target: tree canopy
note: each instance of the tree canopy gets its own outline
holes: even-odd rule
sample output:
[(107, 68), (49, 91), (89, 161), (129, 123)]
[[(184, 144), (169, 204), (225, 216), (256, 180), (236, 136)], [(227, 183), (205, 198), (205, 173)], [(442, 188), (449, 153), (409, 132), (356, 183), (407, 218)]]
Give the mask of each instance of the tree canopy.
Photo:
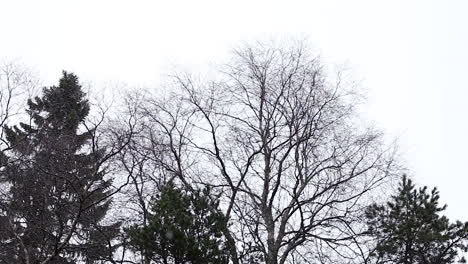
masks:
[(375, 252), (371, 255), (376, 263), (426, 264), (436, 264), (453, 263), (457, 258), (459, 251), (467, 251), (468, 223), (457, 222), (451, 223), (447, 217), (442, 215), (446, 207), (439, 204), (440, 195), (436, 188), (429, 191), (427, 187), (417, 188), (410, 179), (404, 176), (399, 185), (398, 192), (384, 205), (374, 204), (368, 208), (366, 213), (370, 234), (376, 238), (377, 242)]
[(158, 263), (191, 264), (227, 264), (229, 259), (223, 232), (227, 227), (226, 217), (217, 209), (218, 203), (210, 200), (210, 191), (207, 189), (190, 193), (185, 192), (178, 188), (170, 181), (163, 188), (160, 193), (155, 196), (151, 203), (151, 213), (146, 224), (133, 226), (129, 231), (132, 246), (142, 250), (145, 257)]
[(90, 106), (75, 75), (64, 71), (58, 86), (44, 88), (42, 97), (37, 97), (33, 100), (29, 100), (27, 112), (31, 122), (12, 127), (4, 127), (9, 148), (5, 153), (4, 169), (0, 171), (0, 180), (3, 187), (8, 189), (8, 200), (1, 200), (1, 247), (0, 254), (2, 263), (75, 263), (79, 258), (90, 262), (103, 259), (109, 255), (108, 240), (117, 234), (119, 227), (118, 223), (110, 225), (101, 224), (111, 203), (108, 194), (111, 181), (105, 178), (106, 171), (101, 168), (104, 150), (95, 148), (93, 144), (93, 129), (86, 129), (83, 125), (90, 111)]
[[(239, 47), (227, 63), (204, 79), (185, 73), (175, 73), (163, 89), (131, 90), (118, 96), (111, 106), (91, 99), (83, 90), (76, 75), (64, 71), (58, 85), (44, 88), (41, 95), (27, 100), (25, 115), (18, 111), (19, 106), (11, 103), (30, 95), (20, 90), (33, 84), (11, 70), (0, 71), (0, 241), (0, 264), (63, 264), (68, 263), (111, 264), (201, 264), (276, 264), (335, 263), (358, 264), (391, 263), (440, 264), (456, 262), (467, 247), (468, 223), (450, 221), (443, 214), (446, 207), (439, 204), (439, 191), (418, 188), (404, 176), (395, 195), (384, 197), (382, 190), (389, 187), (402, 170), (395, 144), (389, 143), (382, 132), (360, 118), (359, 106), (363, 101), (363, 94), (343, 71), (331, 71), (302, 42), (287, 46), (269, 41)], [(373, 203), (375, 196), (388, 203)]]

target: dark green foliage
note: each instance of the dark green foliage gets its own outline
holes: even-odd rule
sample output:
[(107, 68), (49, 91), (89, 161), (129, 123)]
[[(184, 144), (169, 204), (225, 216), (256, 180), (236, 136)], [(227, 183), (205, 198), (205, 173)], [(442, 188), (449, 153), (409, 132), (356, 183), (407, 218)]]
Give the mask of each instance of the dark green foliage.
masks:
[(228, 263), (228, 251), (225, 247), (225, 242), (222, 232), (227, 227), (225, 216), (217, 209), (217, 204), (209, 199), (210, 192), (207, 189), (202, 192), (187, 193), (177, 188), (171, 182), (162, 189), (160, 196), (156, 197), (152, 200), (151, 212), (148, 222), (145, 226), (133, 226), (128, 232), (131, 239), (131, 243), (135, 248), (144, 252), (145, 257), (157, 262), (158, 263), (169, 263), (180, 264), (184, 263), (199, 264), (209, 264)]
[(416, 189), (411, 180), (404, 176), (398, 190), (398, 194), (392, 197), (386, 205), (379, 205), (375, 204), (368, 208), (366, 214), (370, 234), (376, 238), (377, 244), (373, 257), (376, 263), (433, 264), (455, 263), (459, 251), (466, 251), (466, 239), (468, 235), (468, 223), (457, 222), (451, 224), (448, 218), (440, 214), (447, 208), (439, 205), (439, 194), (436, 188), (429, 192), (427, 187)]
[(90, 112), (90, 107), (75, 75), (64, 72), (59, 85), (43, 89), (43, 96), (28, 101), (28, 113), (32, 123), (20, 123), (19, 127), (5, 128), (6, 137), (11, 150), (6, 156), (5, 165), (0, 174), (0, 180), (3, 187), (8, 187), (8, 199), (1, 201), (0, 211), (2, 218), (0, 224), (3, 228), (1, 232), (0, 263), (38, 263), (49, 260), (49, 263), (74, 263), (79, 259), (93, 263), (109, 255), (108, 241), (118, 233), (119, 224), (106, 226), (99, 223), (105, 216), (111, 201), (107, 198), (111, 182), (104, 179), (105, 171), (100, 168), (105, 151), (97, 148), (92, 144), (93, 130), (84, 130), (83, 123)]

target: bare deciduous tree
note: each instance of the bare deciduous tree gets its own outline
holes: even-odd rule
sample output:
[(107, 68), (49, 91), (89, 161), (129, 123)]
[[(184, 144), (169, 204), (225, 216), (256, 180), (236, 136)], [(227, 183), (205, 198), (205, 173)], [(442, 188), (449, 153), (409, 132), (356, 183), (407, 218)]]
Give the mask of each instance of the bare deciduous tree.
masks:
[[(18, 63), (4, 61), (0, 63), (0, 126), (2, 127), (6, 125), (12, 118), (19, 117), (24, 111), (27, 99), (31, 98), (38, 92), (38, 82), (30, 70)], [(1, 130), (0, 139), (1, 139), (0, 146), (2, 150), (7, 147), (3, 132)]]
[(188, 75), (175, 75), (176, 90), (167, 97), (139, 99), (136, 112), (140, 115), (141, 137), (134, 141), (132, 152), (122, 161), (134, 172), (133, 184), (140, 210), (144, 215), (146, 203), (143, 185), (148, 182), (157, 182), (160, 175), (175, 177), (188, 189), (207, 184), (217, 190), (216, 199), (221, 199), (225, 214), (230, 222), (230, 228), (223, 233), (231, 247), (231, 263), (291, 263), (330, 262), (335, 256), (350, 261), (359, 256), (360, 248), (357, 244), (360, 234), (362, 208), (369, 202), (367, 198), (395, 171), (394, 148), (384, 143), (382, 133), (359, 122), (356, 109), (362, 98), (340, 73), (335, 78), (329, 77), (317, 57), (313, 57), (303, 45), (284, 47), (266, 44), (240, 48), (235, 52), (232, 61), (221, 71), (218, 79), (210, 82), (198, 82)]

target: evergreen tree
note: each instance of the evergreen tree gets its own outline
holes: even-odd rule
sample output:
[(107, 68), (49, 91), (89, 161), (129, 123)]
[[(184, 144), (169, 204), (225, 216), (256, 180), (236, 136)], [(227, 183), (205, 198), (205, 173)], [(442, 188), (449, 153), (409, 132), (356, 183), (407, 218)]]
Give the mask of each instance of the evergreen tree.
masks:
[(385, 205), (374, 204), (367, 209), (366, 214), (370, 234), (377, 240), (377, 245), (372, 256), (376, 263), (421, 264), (434, 264), (455, 263), (459, 251), (467, 251), (466, 239), (468, 235), (468, 223), (463, 223), (459, 221), (455, 223), (450, 223), (449, 219), (441, 214), (447, 207), (439, 205), (439, 193), (435, 187), (430, 193), (426, 187), (417, 189), (410, 179), (404, 176), (398, 189), (398, 193)]
[(228, 263), (228, 252), (222, 232), (226, 228), (226, 220), (223, 214), (215, 208), (219, 205), (209, 199), (210, 192), (207, 188), (202, 192), (198, 191), (191, 193), (187, 193), (175, 187), (173, 183), (168, 183), (161, 192), (160, 196), (153, 198), (149, 219), (147, 225), (143, 226), (134, 226), (128, 231), (133, 247), (142, 251), (145, 259), (155, 261), (156, 263), (191, 264), (221, 264)]
[(0, 234), (0, 263), (75, 263), (80, 260), (93, 264), (111, 255), (112, 247), (108, 247), (108, 243), (118, 232), (120, 224), (105, 225), (101, 224), (109, 208), (111, 201), (108, 197), (111, 181), (104, 178), (106, 172), (101, 168), (105, 150), (96, 148), (92, 141), (94, 131), (84, 129), (83, 123), (89, 114), (90, 106), (75, 75), (64, 71), (58, 85), (43, 89), (43, 96), (28, 101), (28, 112), (31, 122), (12, 127), (5, 127), (6, 138), (10, 146), (10, 150), (3, 160), (5, 166), (0, 172), (0, 179), (3, 190), (8, 190), (8, 199), (1, 201)]

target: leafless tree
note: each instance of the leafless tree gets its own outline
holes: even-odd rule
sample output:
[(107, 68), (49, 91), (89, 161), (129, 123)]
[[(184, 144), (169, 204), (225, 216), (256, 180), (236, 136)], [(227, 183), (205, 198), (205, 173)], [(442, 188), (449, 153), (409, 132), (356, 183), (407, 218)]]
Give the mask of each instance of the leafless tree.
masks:
[[(134, 122), (133, 133), (130, 144), (117, 156), (119, 160), (115, 165), (122, 171), (123, 179), (128, 182), (115, 199), (115, 205), (120, 209), (116, 215), (124, 221), (124, 228), (134, 224), (146, 225), (149, 213), (149, 201), (167, 181), (173, 179), (179, 175), (177, 171), (182, 164), (178, 162), (180, 152), (184, 155), (189, 152), (182, 150), (182, 144), (171, 142), (182, 139), (169, 136), (169, 130), (175, 130), (176, 120), (165, 120), (161, 122), (162, 115), (156, 115), (152, 112), (156, 107), (163, 112), (165, 108), (159, 108), (161, 102), (140, 92), (132, 91), (125, 96), (124, 106), (120, 111), (120, 117), (110, 130), (116, 131), (128, 125), (126, 121), (130, 117)], [(150, 260), (146, 258), (144, 252), (129, 252), (125, 235), (122, 239), (122, 245), (119, 258), (120, 263), (138, 263), (149, 264)], [(173, 100), (174, 105), (178, 104)]]
[[(0, 127), (5, 126), (13, 118), (19, 119), (25, 108), (27, 99), (32, 98), (38, 92), (38, 81), (30, 69), (29, 69), (17, 62), (9, 61), (0, 61)], [(8, 148), (4, 139), (3, 130), (0, 133), (0, 148), (2, 149)]]
[(341, 72), (332, 77), (317, 58), (311, 54), (303, 44), (282, 46), (260, 43), (236, 50), (232, 59), (211, 82), (201, 82), (188, 75), (175, 75), (175, 91), (166, 96), (140, 98), (135, 109), (140, 115), (141, 136), (134, 142), (132, 151), (122, 160), (132, 172), (133, 189), (139, 212), (144, 214), (147, 196), (144, 185), (151, 181), (155, 185), (162, 177), (173, 177), (189, 189), (202, 185), (208, 185), (218, 190), (216, 198), (222, 201), (223, 209), (230, 222), (230, 228), (224, 233), (231, 247), (231, 263), (326, 263), (338, 258), (345, 262), (352, 262), (362, 251), (359, 245), (362, 209), (383, 183), (396, 172), (394, 145), (385, 143), (382, 133), (361, 123), (355, 109), (364, 99)]

